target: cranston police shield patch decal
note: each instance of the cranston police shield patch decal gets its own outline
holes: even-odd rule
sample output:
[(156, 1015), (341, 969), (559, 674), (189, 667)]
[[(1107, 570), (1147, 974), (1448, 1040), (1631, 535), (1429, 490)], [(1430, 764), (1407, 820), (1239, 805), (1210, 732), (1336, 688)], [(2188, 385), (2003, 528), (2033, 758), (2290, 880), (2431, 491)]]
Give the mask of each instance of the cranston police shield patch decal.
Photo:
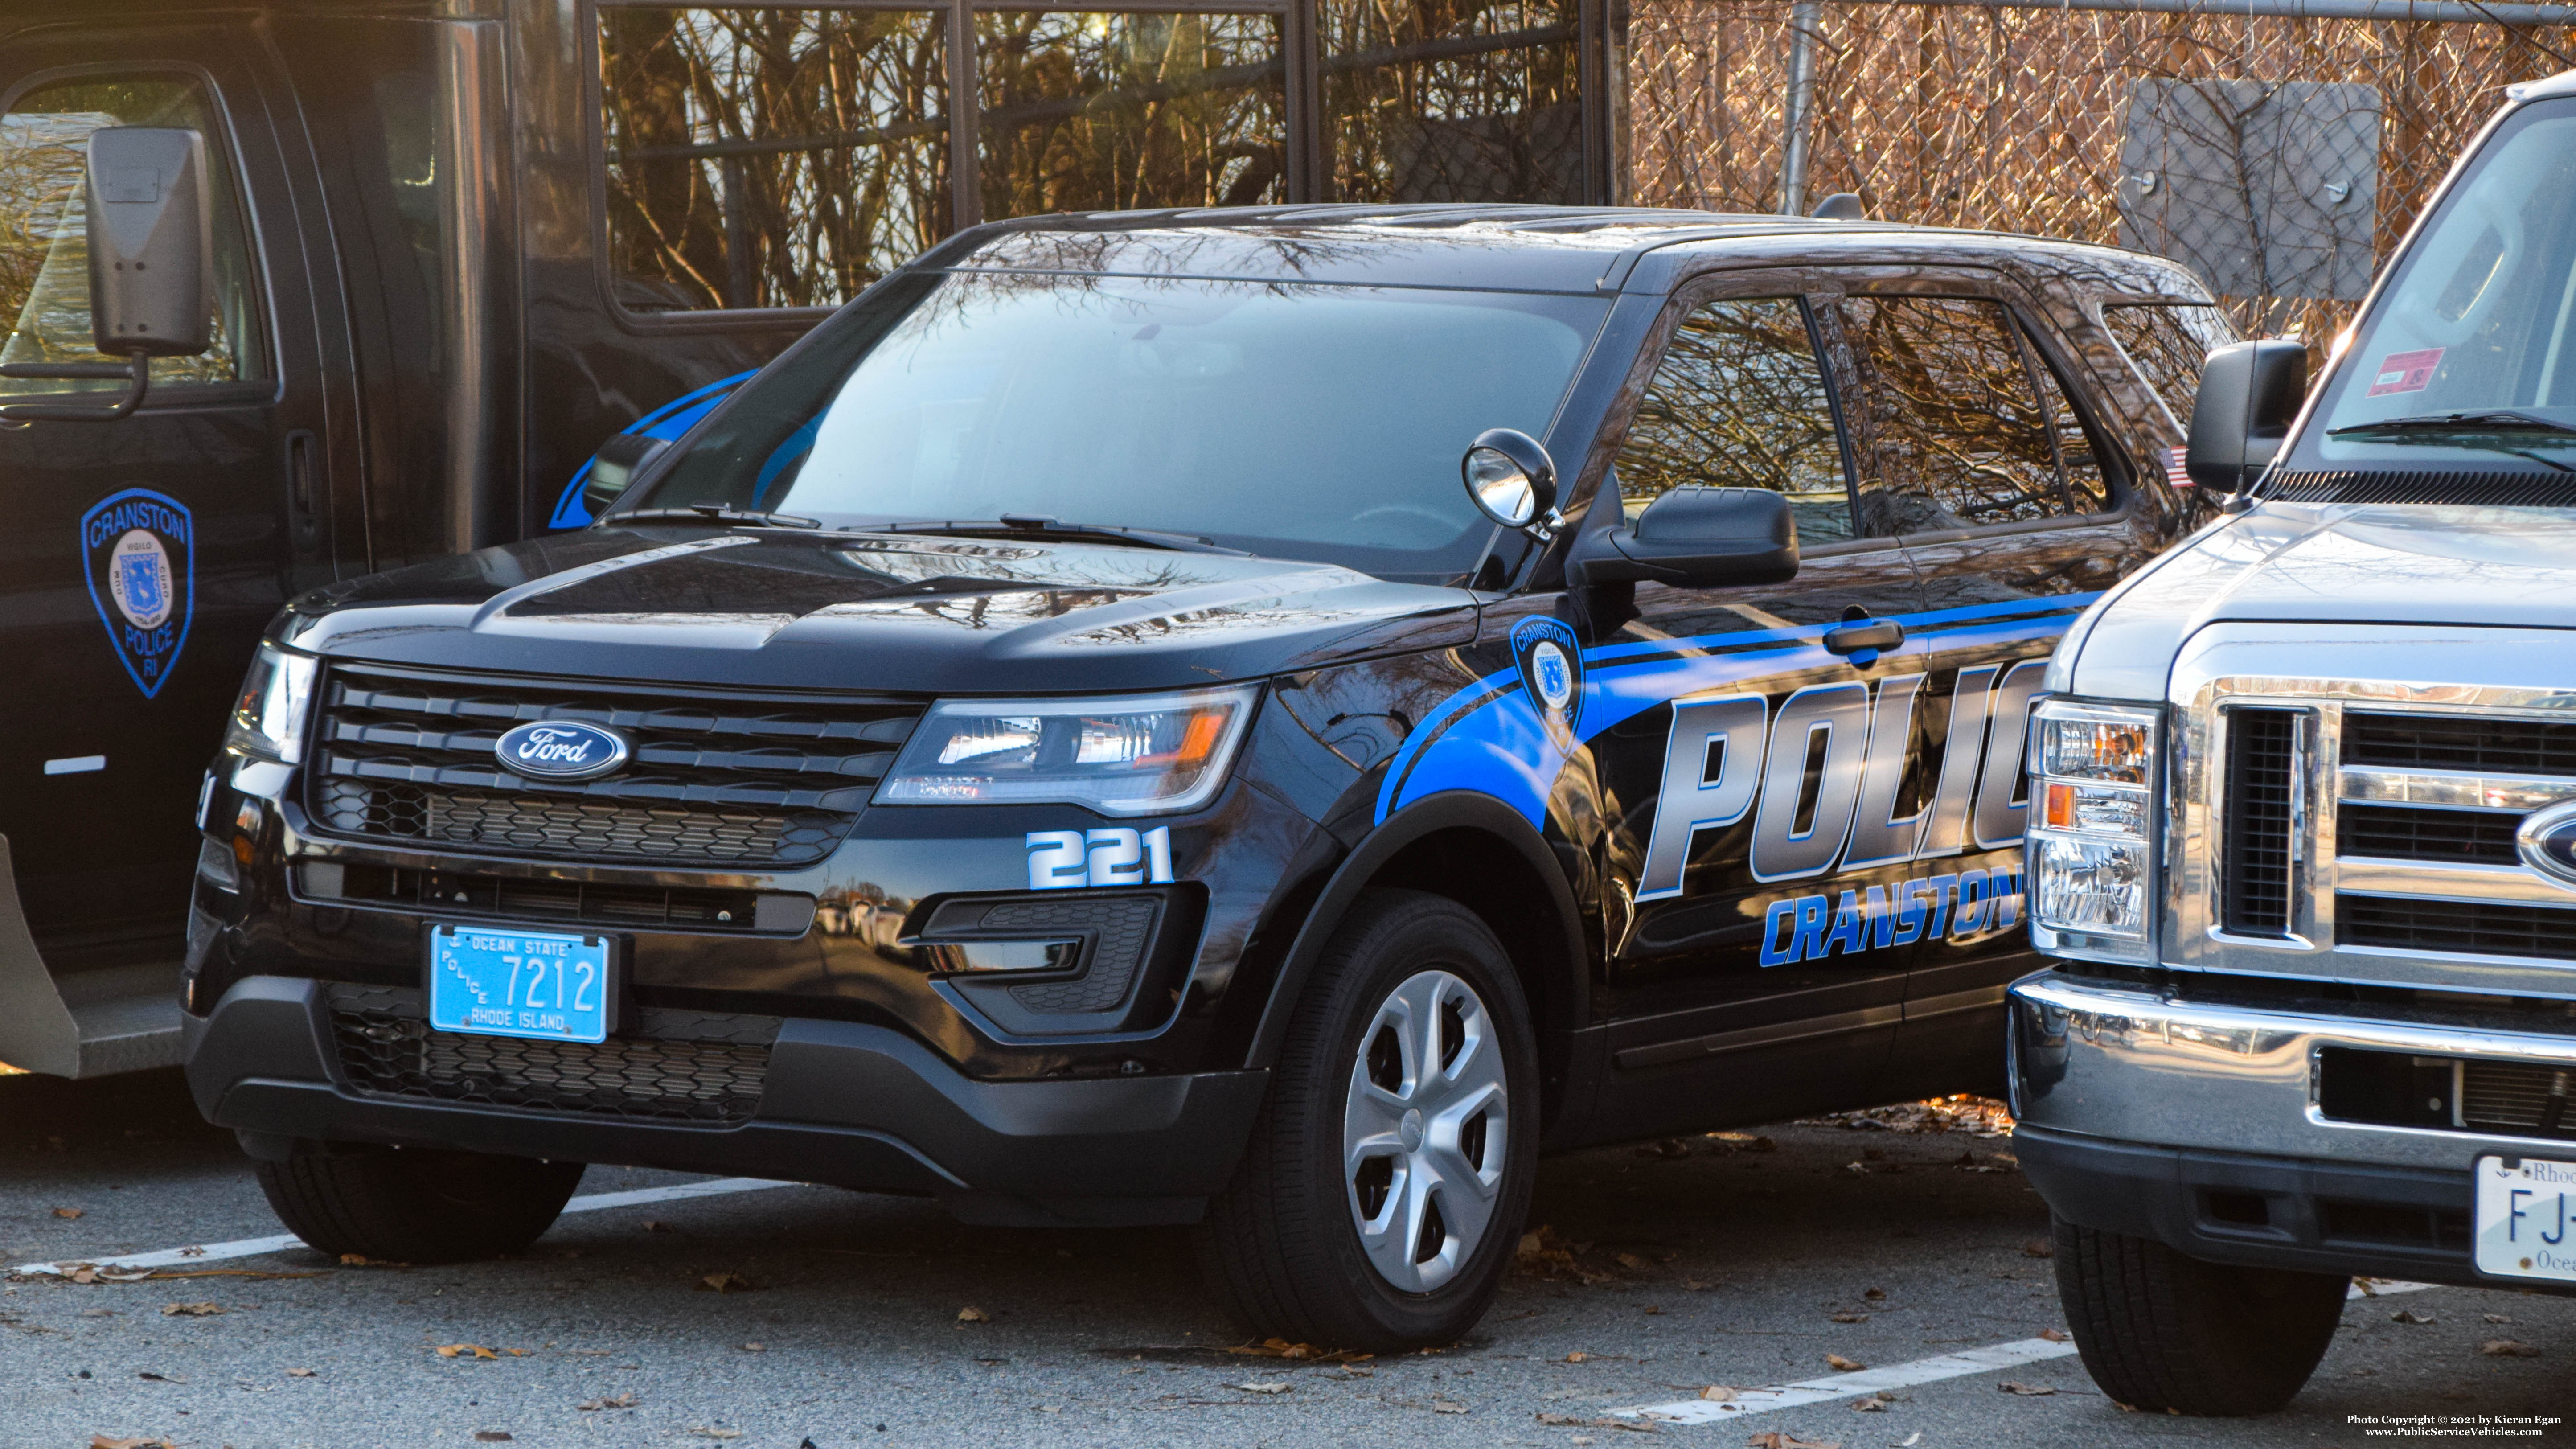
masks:
[(1513, 654), (1530, 701), (1550, 733), (1563, 748), (1571, 745), (1582, 704), (1581, 647), (1571, 626), (1554, 616), (1537, 616), (1522, 620), (1511, 632)]
[(194, 528), (190, 510), (176, 500), (148, 489), (128, 489), (101, 500), (82, 515), (80, 530), (88, 589), (120, 663), (147, 698), (157, 695), (176, 664), (187, 637), (194, 607)]

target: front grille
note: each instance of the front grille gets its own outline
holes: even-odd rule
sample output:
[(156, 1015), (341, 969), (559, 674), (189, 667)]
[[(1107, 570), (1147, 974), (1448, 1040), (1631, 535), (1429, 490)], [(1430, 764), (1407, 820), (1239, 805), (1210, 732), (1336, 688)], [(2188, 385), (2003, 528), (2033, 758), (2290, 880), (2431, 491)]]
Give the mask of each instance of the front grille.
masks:
[[(720, 865), (792, 865), (818, 860), (838, 844), (919, 716), (918, 703), (890, 697), (817, 699), (795, 695), (603, 685), (590, 681), (484, 678), (334, 663), (325, 676), (306, 806), (320, 829), (340, 835), (497, 855)], [(548, 718), (616, 727), (634, 744), (631, 763), (608, 777), (575, 783), (521, 778), (502, 767), (493, 749), (500, 734), (517, 725)]]
[(2506, 904), (2339, 894), (2336, 898), (2337, 938), (2341, 944), (2460, 954), (2487, 954), (2576, 961), (2576, 908), (2535, 907)]
[(2275, 473), (2265, 478), (2259, 492), (2264, 499), (2311, 503), (2440, 504), (2463, 506), (2558, 507), (2576, 505), (2576, 484), (2557, 474), (2532, 471), (2389, 470), (2385, 471), (2319, 470)]
[(2413, 1128), (2576, 1140), (2576, 1071), (2564, 1066), (2507, 1060), (2429, 1056), (2329, 1046), (2320, 1052), (2318, 1108), (2328, 1119)]
[(2234, 933), (2261, 936), (2285, 936), (2289, 928), (2293, 815), (2292, 807), (2298, 713), (2290, 710), (2243, 708), (2228, 711), (2225, 812), (2222, 829), (2222, 885), (2225, 928)]
[(643, 1008), (636, 1033), (596, 1044), (551, 1042), (430, 1030), (420, 991), (335, 984), (327, 992), (337, 1053), (351, 1086), (362, 1093), (517, 1109), (721, 1125), (744, 1121), (758, 1111), (780, 1018)]
[(2336, 848), (2338, 856), (2464, 863), (2514, 865), (2519, 861), (2514, 839), (2519, 815), (2476, 810), (2397, 806), (2347, 802), (2338, 807)]
[(2576, 1072), (2541, 1065), (2471, 1060), (2462, 1065), (2460, 1100), (2463, 1120), (2470, 1126), (2526, 1135), (2576, 1137), (2576, 1112), (2570, 1112), (2570, 1093), (2576, 1090)]
[(532, 919), (635, 928), (674, 928), (692, 931), (802, 930), (813, 914), (809, 898), (788, 893), (556, 880), (468, 873), (431, 872), (355, 863), (323, 862), (302, 866), (303, 893), (310, 899), (521, 920)]
[(2406, 715), (2346, 710), (2343, 716), (2341, 756), (2344, 765), (2404, 769), (2434, 769), (2527, 775), (2576, 775), (2576, 724), (2523, 718), (2442, 714)]

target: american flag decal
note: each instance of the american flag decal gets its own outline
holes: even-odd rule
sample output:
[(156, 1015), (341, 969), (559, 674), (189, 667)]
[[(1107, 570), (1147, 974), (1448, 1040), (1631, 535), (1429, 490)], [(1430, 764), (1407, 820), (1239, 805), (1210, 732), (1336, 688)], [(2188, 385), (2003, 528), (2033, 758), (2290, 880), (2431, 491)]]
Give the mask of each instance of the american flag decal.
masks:
[(2195, 486), (2186, 469), (2186, 448), (2177, 446), (2164, 450), (2164, 466), (2168, 483), (2175, 488), (2189, 488)]

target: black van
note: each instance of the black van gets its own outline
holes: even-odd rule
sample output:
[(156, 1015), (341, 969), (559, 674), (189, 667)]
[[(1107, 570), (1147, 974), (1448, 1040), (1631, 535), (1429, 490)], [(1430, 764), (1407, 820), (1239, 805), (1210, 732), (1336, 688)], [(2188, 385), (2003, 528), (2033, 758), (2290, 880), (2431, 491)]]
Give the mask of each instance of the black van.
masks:
[(1474, 1321), (1513, 1252), (1539, 1152), (2000, 1083), (2004, 984), (2029, 967), (2020, 869), (2023, 706), (2071, 618), (2194, 516), (2164, 470), (2215, 309), (2177, 266), (2103, 248), (1867, 223), (1638, 211), (1462, 206), (1127, 213), (978, 227), (896, 271), (632, 472), (596, 527), (316, 589), (274, 622), (209, 785), (186, 993), (190, 1082), (210, 1119), (237, 1128), (281, 1217), (320, 1248), (416, 1262), (514, 1249), (545, 1229), (587, 1162), (643, 1163), (928, 1195), (988, 1223), (1197, 1223), (1216, 1280), (1263, 1330), (1359, 1347), (1449, 1341)]
[[(0, 798), (0, 1063), (71, 1076), (174, 1063), (186, 897), (201, 847), (185, 817), (260, 631), (285, 600), (318, 585), (588, 523), (589, 458), (611, 434), (674, 438), (736, 382), (903, 260), (977, 220), (1068, 208), (1322, 199), (1610, 201), (1617, 170), (1607, 98), (1622, 88), (1602, 6), (1523, 0), (1500, 33), (1483, 7), (1451, 22), (1337, 0), (1046, 12), (934, 0), (896, 10), (588, 0), (0, 0), (0, 479), (0, 643), (31, 672), (0, 700), (0, 737), (15, 760)], [(152, 362), (147, 395), (130, 415), (30, 418), (29, 409), (105, 409), (122, 395), (124, 366), (91, 335), (83, 175), (90, 138), (100, 130), (192, 130), (202, 143), (206, 345)]]

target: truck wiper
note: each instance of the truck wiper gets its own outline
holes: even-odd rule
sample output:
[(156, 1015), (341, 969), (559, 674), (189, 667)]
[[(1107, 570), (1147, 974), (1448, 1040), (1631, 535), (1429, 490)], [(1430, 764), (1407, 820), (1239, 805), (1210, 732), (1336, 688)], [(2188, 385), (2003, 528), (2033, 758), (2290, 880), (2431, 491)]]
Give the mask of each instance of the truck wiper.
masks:
[(674, 521), (705, 522), (799, 529), (817, 529), (822, 526), (820, 520), (808, 517), (745, 509), (719, 504), (698, 504), (679, 507), (644, 508), (610, 514), (600, 521), (607, 524), (640, 521)]
[(1097, 537), (1135, 545), (1188, 552), (1248, 557), (1245, 551), (1221, 546), (1204, 537), (1128, 527), (1064, 522), (1051, 516), (1004, 515), (996, 519), (883, 525), (866, 528), (866, 532), (971, 537)]
[(2488, 410), (2411, 416), (2328, 429), (2328, 436), (2336, 437), (2378, 434), (2468, 435), (2506, 433), (2529, 433), (2576, 436), (2576, 427), (2517, 410)]

